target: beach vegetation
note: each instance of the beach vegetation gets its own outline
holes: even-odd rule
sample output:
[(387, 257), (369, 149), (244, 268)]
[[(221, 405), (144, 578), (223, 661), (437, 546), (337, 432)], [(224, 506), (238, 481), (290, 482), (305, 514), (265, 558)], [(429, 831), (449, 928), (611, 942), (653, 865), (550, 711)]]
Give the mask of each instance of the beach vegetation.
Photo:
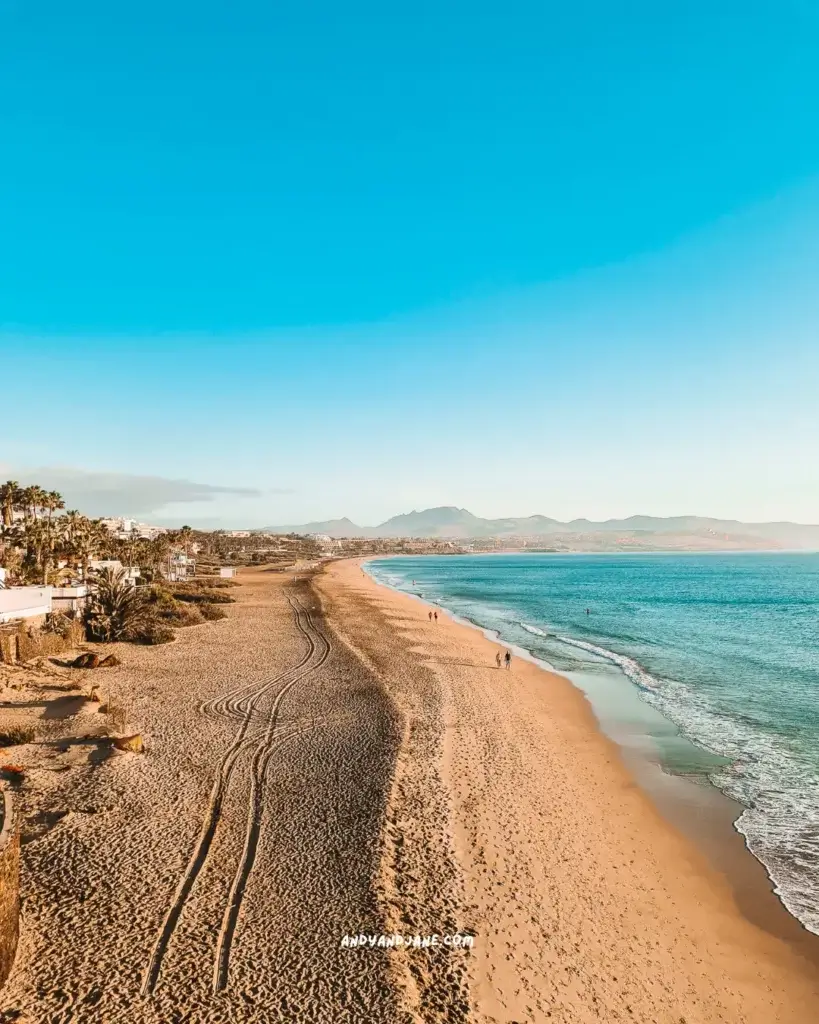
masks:
[(175, 626), (182, 627), (194, 626), (200, 624), (205, 621), (198, 607), (197, 606), (177, 602), (173, 613), (173, 617), (169, 619)]
[(149, 616), (136, 627), (130, 630), (127, 639), (132, 643), (148, 645), (159, 645), (171, 642), (175, 639), (175, 634), (172, 628), (165, 622), (154, 616)]
[(106, 567), (92, 573), (94, 588), (86, 613), (86, 628), (90, 639), (106, 642), (127, 639), (141, 628), (149, 614), (148, 604), (142, 591), (132, 586), (124, 569)]
[(223, 604), (234, 603), (235, 599), (228, 595), (206, 587), (195, 584), (180, 588), (175, 588), (172, 593), (175, 600), (194, 604)]
[(27, 744), (33, 742), (38, 734), (35, 726), (24, 724), (15, 725), (7, 726), (0, 731), (0, 747), (6, 747)]
[(221, 608), (214, 604), (207, 602), (199, 605), (199, 611), (205, 620), (210, 621), (217, 621), (227, 617), (227, 613)]
[(162, 585), (155, 585), (150, 588), (147, 598), (151, 614), (156, 619), (172, 626), (185, 626), (198, 624), (203, 621), (196, 608), (177, 600), (175, 594)]
[(113, 538), (99, 520), (91, 519), (74, 510), (66, 511), (64, 499), (58, 492), (35, 485), (21, 487), (16, 481), (8, 480), (0, 486), (0, 562), (6, 570), (8, 585), (61, 585), (70, 574), (72, 565), (84, 579), (88, 559), (93, 553), (102, 558), (111, 555)]
[[(31, 585), (72, 586), (82, 582), (89, 586), (88, 603), (83, 611), (54, 615), (44, 628), (52, 639), (75, 645), (83, 638), (100, 642), (126, 641), (152, 644), (172, 641), (175, 629), (226, 618), (221, 606), (234, 602), (229, 590), (241, 584), (218, 576), (220, 565), (269, 560), (277, 540), (261, 533), (232, 536), (223, 531), (202, 532), (187, 526), (149, 536), (118, 533), (105, 521), (91, 518), (70, 507), (59, 493), (35, 484), (23, 486), (17, 481), (8, 480), (0, 485), (0, 563), (5, 569), (6, 586)], [(171, 579), (175, 556), (183, 552), (189, 565), (194, 555), (201, 564), (200, 577), (179, 582)], [(113, 567), (92, 570), (93, 560), (110, 560), (138, 569), (139, 586), (135, 586), (132, 573)], [(311, 545), (309, 538), (290, 538), (295, 543)], [(290, 560), (295, 550), (290, 544), (284, 557)]]

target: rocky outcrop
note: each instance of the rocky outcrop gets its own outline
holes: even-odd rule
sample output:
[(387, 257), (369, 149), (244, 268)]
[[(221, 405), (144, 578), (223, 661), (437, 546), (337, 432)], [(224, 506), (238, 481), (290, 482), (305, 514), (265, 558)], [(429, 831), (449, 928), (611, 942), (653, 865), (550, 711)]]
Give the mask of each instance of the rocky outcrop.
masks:
[(129, 736), (114, 737), (112, 741), (115, 748), (122, 751), (141, 753), (143, 752), (143, 742), (141, 734), (134, 734)]
[(72, 668), (89, 669), (94, 669), (100, 666), (100, 658), (96, 653), (90, 652), (86, 652), (77, 656), (71, 664)]

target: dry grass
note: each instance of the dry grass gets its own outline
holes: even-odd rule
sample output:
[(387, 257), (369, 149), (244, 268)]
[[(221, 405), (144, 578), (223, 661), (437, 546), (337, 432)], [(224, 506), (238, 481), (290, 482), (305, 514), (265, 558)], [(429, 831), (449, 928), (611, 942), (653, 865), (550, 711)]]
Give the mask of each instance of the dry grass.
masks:
[(174, 610), (172, 615), (167, 616), (167, 620), (175, 626), (182, 627), (194, 626), (202, 623), (204, 619), (198, 607), (194, 605), (179, 604)]
[(140, 643), (153, 644), (168, 642), (174, 638), (173, 629), (198, 625), (208, 621), (216, 621), (225, 617), (225, 613), (216, 606), (235, 602), (233, 598), (212, 588), (207, 581), (191, 581), (187, 583), (174, 585), (172, 589), (159, 585), (153, 587), (149, 599), (151, 613), (146, 623), (140, 626), (130, 639)]
[(164, 621), (156, 616), (152, 616), (136, 630), (129, 635), (128, 640), (134, 643), (148, 645), (159, 645), (173, 641), (175, 637), (173, 629)]
[(234, 603), (235, 599), (226, 594), (213, 590), (202, 587), (198, 587), (195, 589), (177, 589), (173, 591), (173, 597), (176, 601), (194, 604), (209, 603)]
[(104, 707), (104, 712), (109, 722), (111, 730), (115, 732), (120, 732), (124, 731), (127, 721), (127, 710), (121, 705), (110, 703)]
[(7, 747), (26, 744), (34, 741), (37, 735), (37, 731), (35, 727), (31, 725), (20, 724), (6, 727), (0, 731), (0, 747)]
[(199, 611), (205, 620), (210, 621), (215, 621), (223, 619), (227, 617), (227, 613), (221, 608), (211, 603), (204, 603), (198, 606)]

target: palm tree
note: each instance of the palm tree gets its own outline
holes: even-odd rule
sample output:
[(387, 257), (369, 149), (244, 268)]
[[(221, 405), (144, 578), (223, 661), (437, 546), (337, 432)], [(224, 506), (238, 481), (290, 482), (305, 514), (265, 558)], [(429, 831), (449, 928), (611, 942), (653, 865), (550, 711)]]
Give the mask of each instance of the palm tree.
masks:
[(113, 540), (110, 532), (106, 526), (98, 519), (88, 520), (89, 543), (92, 551), (99, 556), (108, 557), (112, 555)]
[(18, 482), (9, 480), (4, 484), (0, 486), (0, 509), (2, 512), (2, 519), (3, 527), (7, 528), (11, 526), (13, 522), (13, 516), (14, 510), (20, 505), (21, 490)]
[(4, 550), (2, 559), (3, 565), (7, 572), (6, 585), (21, 585), (25, 578), (25, 571), (23, 563), (24, 559), (24, 554), (21, 548), (15, 546)]
[(128, 538), (120, 542), (120, 547), (125, 565), (129, 567), (143, 566), (149, 564), (151, 552), (150, 542), (136, 534), (133, 530)]
[(36, 503), (40, 488), (33, 486), (28, 486), (20, 490), (19, 500), (24, 516), (25, 523), (27, 524), (36, 517)]
[(85, 572), (85, 566), (90, 553), (89, 520), (78, 511), (71, 509), (59, 518), (62, 531), (62, 546), (67, 555), (75, 560), (84, 578)]
[(24, 527), (24, 539), (26, 550), (26, 564), (29, 572), (47, 577), (47, 570), (50, 559), (50, 547), (52, 542), (51, 533), (45, 520), (32, 519)]
[(45, 492), (45, 502), (44, 506), (48, 514), (50, 520), (55, 512), (65, 509), (65, 503), (62, 495), (55, 491)]
[(52, 522), (54, 512), (65, 508), (65, 502), (57, 491), (42, 491), (39, 499), (42, 510), (46, 513), (46, 518), (42, 521), (45, 535), (41, 561), (43, 576), (43, 584), (47, 585), (49, 576), (51, 557), (56, 545), (56, 537)]
[(188, 561), (190, 553), (190, 545), (193, 532), (192, 528), (188, 525), (183, 525), (179, 531), (179, 542), (183, 545), (186, 559), (185, 571), (188, 572)]
[(149, 578), (156, 579), (162, 574), (162, 570), (168, 561), (170, 548), (167, 533), (163, 533), (145, 542), (144, 557), (144, 562), (147, 569)]
[(119, 640), (145, 620), (149, 611), (147, 601), (143, 593), (129, 584), (125, 570), (108, 567), (91, 572), (91, 576), (95, 589), (86, 613), (86, 623), (91, 638), (107, 641)]

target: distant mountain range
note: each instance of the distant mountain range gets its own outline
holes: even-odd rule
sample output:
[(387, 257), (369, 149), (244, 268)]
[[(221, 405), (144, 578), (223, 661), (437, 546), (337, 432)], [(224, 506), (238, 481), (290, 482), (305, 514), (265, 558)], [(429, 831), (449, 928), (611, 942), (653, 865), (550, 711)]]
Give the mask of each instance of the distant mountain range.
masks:
[(475, 516), (466, 509), (444, 506), (394, 516), (378, 526), (362, 527), (345, 518), (296, 525), (266, 528), (271, 532), (285, 532), (326, 535), (335, 538), (442, 538), (465, 541), (483, 538), (562, 538), (619, 534), (636, 535), (674, 535), (677, 549), (682, 538), (707, 540), (712, 547), (715, 541), (723, 537), (733, 548), (746, 539), (753, 548), (794, 549), (819, 549), (819, 525), (808, 525), (786, 522), (752, 523), (695, 516), (680, 516), (664, 518), (640, 515), (597, 522), (581, 519), (564, 522), (538, 515), (519, 518), (485, 519)]

